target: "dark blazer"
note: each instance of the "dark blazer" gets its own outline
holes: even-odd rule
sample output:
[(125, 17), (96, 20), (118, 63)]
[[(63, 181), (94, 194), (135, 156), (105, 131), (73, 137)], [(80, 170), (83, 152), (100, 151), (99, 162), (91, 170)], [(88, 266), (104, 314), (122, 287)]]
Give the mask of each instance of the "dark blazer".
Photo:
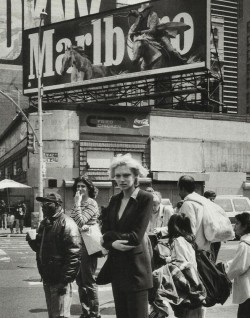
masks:
[[(153, 196), (149, 193), (139, 189), (136, 199), (132, 197), (130, 198), (121, 218), (118, 220), (118, 213), (123, 196), (122, 192), (112, 197), (108, 206), (105, 212), (105, 216), (103, 220), (102, 230), (104, 242), (104, 247), (109, 250), (108, 258), (105, 265), (108, 266), (109, 273), (112, 273), (111, 277), (111, 281), (115, 288), (124, 291), (138, 291), (148, 289), (152, 287), (152, 273), (150, 251), (151, 246), (149, 244), (147, 235), (145, 234), (152, 211), (153, 200)], [(136, 246), (135, 248), (129, 251), (123, 252), (117, 250), (112, 247), (112, 243), (118, 239), (128, 240), (128, 245)]]

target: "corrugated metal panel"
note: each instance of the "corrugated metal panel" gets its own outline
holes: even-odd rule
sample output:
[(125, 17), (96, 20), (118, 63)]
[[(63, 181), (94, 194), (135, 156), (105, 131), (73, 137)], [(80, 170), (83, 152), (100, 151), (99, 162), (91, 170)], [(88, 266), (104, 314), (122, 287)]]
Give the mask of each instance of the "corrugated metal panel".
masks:
[[(238, 79), (236, 70), (238, 66), (237, 60), (238, 42), (237, 38), (238, 34), (237, 26), (238, 14), (238, 0), (212, 0), (211, 7), (211, 11), (212, 15), (216, 16), (220, 16), (224, 18), (224, 49), (225, 47), (224, 56), (224, 87), (230, 87), (231, 92), (230, 97), (226, 90), (224, 90), (223, 97), (224, 104), (230, 108), (230, 112), (237, 112), (237, 99), (232, 99), (232, 95), (235, 96), (237, 95), (237, 84)], [(234, 82), (236, 85), (232, 85)], [(231, 64), (234, 63), (234, 65)]]

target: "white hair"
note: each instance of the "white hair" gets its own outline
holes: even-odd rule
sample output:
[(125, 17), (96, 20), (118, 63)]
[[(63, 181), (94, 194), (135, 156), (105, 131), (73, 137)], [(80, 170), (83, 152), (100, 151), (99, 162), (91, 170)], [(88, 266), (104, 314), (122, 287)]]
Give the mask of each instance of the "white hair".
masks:
[(130, 169), (132, 170), (136, 177), (143, 177), (147, 176), (148, 172), (149, 172), (148, 169), (144, 168), (137, 160), (133, 159), (130, 153), (124, 154), (126, 155), (119, 154), (115, 157), (114, 157), (112, 161), (109, 170), (111, 179), (112, 178), (114, 178), (115, 174), (114, 172), (117, 167), (125, 165), (126, 166)]

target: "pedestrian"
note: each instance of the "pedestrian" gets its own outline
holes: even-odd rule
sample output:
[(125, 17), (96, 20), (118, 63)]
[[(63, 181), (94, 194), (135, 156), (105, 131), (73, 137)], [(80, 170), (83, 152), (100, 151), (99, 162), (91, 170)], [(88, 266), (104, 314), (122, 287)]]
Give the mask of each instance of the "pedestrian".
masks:
[[(194, 267), (196, 273), (196, 277), (198, 277), (197, 264), (196, 260), (195, 247), (195, 237), (192, 231), (190, 219), (182, 213), (172, 215), (169, 221), (168, 226), (168, 232), (169, 244), (171, 252), (171, 260), (177, 262), (184, 263), (188, 262), (190, 264)], [(178, 306), (173, 306), (175, 312), (175, 316), (179, 318), (201, 318), (203, 314), (203, 310), (202, 305), (194, 309), (189, 308), (194, 304), (190, 303), (191, 306), (184, 306), (181, 304)], [(197, 282), (197, 286), (199, 286), (199, 282)]]
[(0, 217), (1, 225), (1, 229), (5, 229), (6, 231), (7, 227), (7, 208), (6, 204), (4, 200), (1, 200), (0, 203)]
[(72, 299), (72, 284), (79, 270), (80, 265), (81, 247), (81, 237), (77, 226), (73, 220), (64, 213), (62, 206), (62, 199), (60, 195), (52, 192), (43, 197), (37, 197), (36, 200), (42, 204), (42, 209), (44, 214), (44, 218), (41, 222), (37, 234), (34, 239), (28, 231), (26, 238), (30, 246), (36, 253), (37, 264), (43, 283), (49, 318), (57, 318), (61, 317), (70, 318), (70, 310)]
[(173, 212), (170, 206), (165, 206), (161, 203), (162, 197), (160, 192), (156, 191), (152, 193), (153, 195), (153, 207), (149, 223), (147, 230), (148, 233), (153, 233), (158, 237), (166, 236), (168, 233), (168, 223), (170, 218), (173, 213)]
[(184, 213), (190, 219), (192, 231), (196, 238), (195, 240), (198, 247), (198, 249), (207, 250), (205, 251), (211, 252), (210, 246), (211, 242), (206, 239), (204, 232), (203, 223), (202, 224), (203, 218), (203, 208), (202, 204), (198, 203), (197, 201), (191, 200), (193, 195), (194, 193), (198, 200), (201, 196), (195, 192), (195, 181), (193, 177), (188, 175), (184, 175), (179, 179), (178, 184), (179, 194), (183, 202), (183, 203), (178, 213)]
[[(214, 262), (216, 263), (219, 251), (221, 247), (221, 242), (212, 242), (211, 245), (211, 256)], [(204, 197), (208, 199), (213, 202), (215, 201), (216, 195), (215, 191), (211, 190), (208, 190), (204, 192)]]
[[(81, 303), (82, 311), (80, 318), (88, 318), (100, 317), (100, 313), (98, 295), (98, 291), (95, 279), (95, 272), (96, 274), (98, 255), (96, 254), (88, 255), (87, 249), (83, 241), (81, 262), (80, 271), (76, 280), (78, 287), (80, 303)], [(97, 193), (97, 188), (93, 184), (91, 180), (83, 176), (79, 176), (75, 181), (73, 186), (74, 200), (74, 206), (71, 212), (71, 216), (78, 226), (81, 232), (88, 231), (90, 226), (96, 224), (99, 216), (99, 210), (97, 202), (95, 200)]]
[(17, 235), (19, 232), (19, 228), (21, 234), (23, 233), (24, 221), (26, 214), (27, 209), (25, 203), (21, 200), (17, 202), (16, 209), (15, 217), (16, 225), (16, 231)]
[(179, 200), (181, 201), (178, 201), (174, 209), (174, 213), (179, 213), (180, 209), (181, 209), (183, 202), (183, 200)]
[(7, 219), (11, 233), (12, 235), (14, 231), (14, 227), (15, 217), (13, 212), (10, 212), (10, 215), (9, 213)]
[[(193, 177), (188, 175), (184, 175), (180, 177), (178, 183), (179, 195), (183, 201), (182, 205), (178, 213), (182, 213), (190, 219), (191, 226), (192, 232), (195, 237), (195, 241), (198, 249), (204, 250), (211, 254), (211, 242), (207, 240), (204, 232), (203, 221), (204, 213), (203, 209), (203, 205), (198, 202), (197, 200), (193, 200), (193, 196), (195, 196), (195, 199), (201, 199), (206, 200), (202, 196), (195, 192), (195, 181)], [(206, 309), (202, 306), (201, 313), (201, 318), (205, 318), (206, 313)]]
[(112, 197), (106, 210), (106, 215), (103, 221), (102, 229), (103, 237), (103, 246), (109, 251), (107, 260), (100, 272), (100, 277), (102, 273), (107, 273), (109, 281), (112, 285), (114, 299), (117, 318), (144, 318), (148, 317), (148, 291), (152, 286), (152, 276), (151, 259), (146, 231), (152, 210), (153, 202), (152, 194), (142, 190), (138, 187), (139, 183), (139, 176), (146, 176), (148, 172), (138, 161), (132, 158), (130, 154), (114, 156), (110, 166), (110, 175), (116, 182), (121, 192)]
[(248, 212), (244, 212), (235, 216), (236, 221), (235, 226), (235, 234), (240, 237), (240, 241), (234, 258), (226, 263), (226, 271), (229, 279), (233, 280), (233, 303), (239, 304), (237, 318), (249, 318), (250, 312), (250, 215)]

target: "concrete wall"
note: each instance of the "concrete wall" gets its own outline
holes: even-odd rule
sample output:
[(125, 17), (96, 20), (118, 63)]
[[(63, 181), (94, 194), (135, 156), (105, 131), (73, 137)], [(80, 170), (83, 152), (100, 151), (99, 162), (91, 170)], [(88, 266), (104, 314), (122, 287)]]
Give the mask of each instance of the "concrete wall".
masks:
[(205, 184), (205, 189), (215, 189), (220, 194), (244, 194), (248, 195), (248, 191), (244, 191), (242, 187), (244, 181), (246, 181), (246, 172), (250, 172), (250, 123), (241, 121), (235, 121), (222, 119), (218, 120), (193, 118), (158, 116), (154, 114), (150, 119), (151, 153), (151, 170), (161, 172), (202, 173), (208, 173), (210, 178)]
[[(47, 111), (43, 116), (43, 146), (44, 158), (46, 162), (46, 171), (44, 181), (44, 192), (57, 192), (66, 198), (71, 198), (71, 189), (66, 190), (69, 194), (65, 193), (63, 182), (65, 180), (71, 180), (79, 175), (79, 168), (74, 166), (74, 155), (75, 147), (74, 142), (79, 140), (79, 119), (75, 111), (57, 110)], [(29, 154), (28, 184), (33, 187), (33, 195), (35, 199), (37, 194), (38, 162), (38, 156), (37, 152), (34, 154)], [(45, 154), (49, 154), (55, 152), (58, 156), (55, 162), (50, 162), (46, 160)], [(30, 118), (33, 126), (38, 130), (38, 119), (36, 114), (32, 114)], [(57, 188), (48, 188), (48, 179), (57, 179)], [(68, 208), (73, 204), (67, 200), (65, 208)], [(34, 200), (34, 210), (36, 211), (38, 207)]]

